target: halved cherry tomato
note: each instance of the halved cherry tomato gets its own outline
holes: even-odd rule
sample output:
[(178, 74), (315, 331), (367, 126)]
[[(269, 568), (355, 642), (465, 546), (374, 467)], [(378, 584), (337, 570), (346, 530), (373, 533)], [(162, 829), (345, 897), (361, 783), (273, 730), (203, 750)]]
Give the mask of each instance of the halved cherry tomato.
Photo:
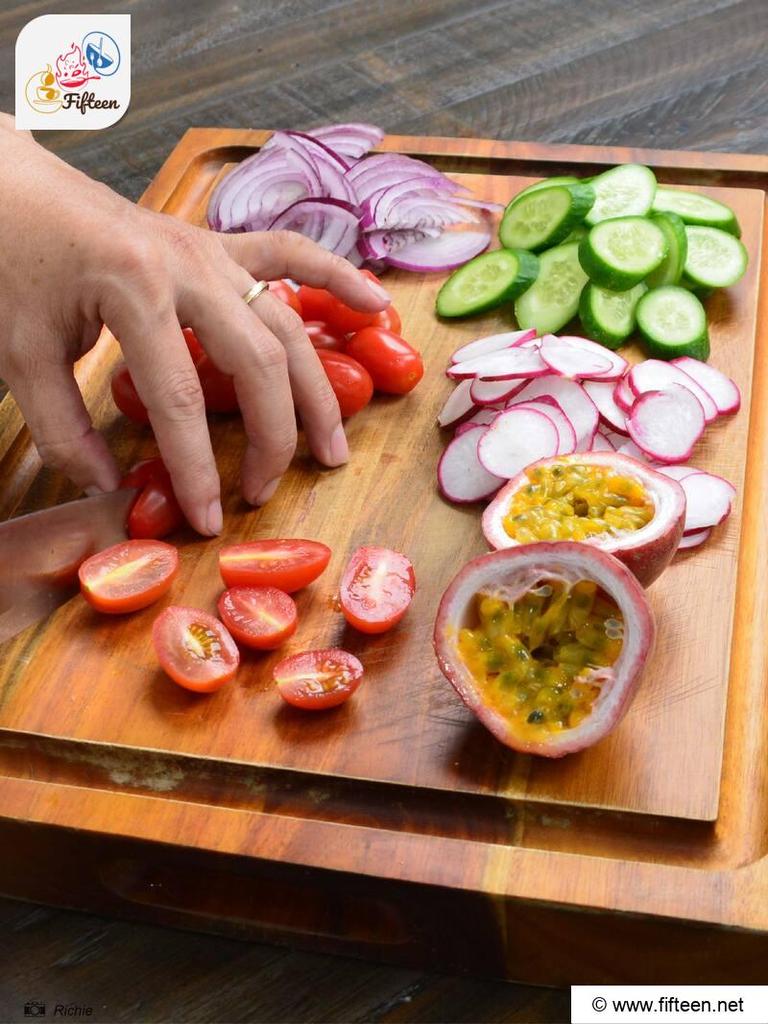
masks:
[(271, 293), (293, 309), (299, 316), (303, 316), (301, 303), (297, 293), (285, 280), (277, 280), (269, 282), (269, 289)]
[(233, 587), (222, 594), (218, 603), (219, 615), (235, 640), (244, 645), (259, 650), (270, 650), (278, 647), (295, 632), (297, 625), (297, 611), (295, 603), (289, 595), (274, 587)]
[(320, 321), (305, 321), (304, 327), (311, 343), (317, 349), (336, 351), (344, 351), (346, 342), (343, 336), (333, 332), (326, 324)]
[(137, 463), (121, 480), (120, 487), (138, 487), (140, 491), (130, 510), (127, 522), (127, 532), (132, 539), (160, 539), (184, 525), (186, 520), (175, 496), (170, 476), (161, 458), (157, 457)]
[(344, 353), (325, 349), (318, 349), (317, 353), (322, 363), (340, 407), (341, 417), (348, 417), (357, 413), (369, 403), (374, 389), (372, 378), (368, 371), (357, 361)]
[(114, 402), (117, 407), (123, 414), (134, 422), (141, 424), (149, 424), (149, 418), (147, 410), (137, 392), (126, 363), (120, 363), (114, 370), (111, 380), (111, 389)]
[(168, 591), (178, 571), (178, 552), (173, 546), (156, 540), (130, 540), (117, 544), (86, 559), (81, 565), (78, 572), (82, 595), (97, 610), (112, 614), (131, 612), (149, 606)]
[(375, 327), (379, 327), (390, 331), (398, 335), (400, 334), (402, 326), (401, 318), (394, 306), (391, 305), (384, 310), (376, 314), (370, 326)]
[(411, 391), (420, 381), (424, 372), (423, 362), (419, 353), (406, 341), (392, 331), (378, 327), (367, 327), (355, 334), (347, 342), (347, 353), (367, 369), (377, 390), (385, 393), (402, 395)]
[(234, 676), (239, 664), (239, 651), (232, 637), (226, 628), (218, 619), (199, 609), (177, 606), (168, 606), (153, 623), (152, 639), (160, 665), (173, 681), (186, 689), (196, 692), (207, 693), (217, 690)]
[(322, 710), (334, 707), (346, 701), (360, 685), (364, 670), (360, 661), (353, 655), (341, 649), (312, 650), (291, 656), (278, 663), (272, 671), (281, 697), (289, 704), (307, 710)]
[(247, 586), (272, 586), (289, 594), (306, 586), (317, 578), (326, 567), (331, 555), (331, 549), (317, 541), (301, 539), (277, 539), (256, 541), (223, 547), (219, 556), (220, 571), (226, 587)]
[(340, 587), (340, 595), (342, 611), (349, 624), (364, 633), (375, 634), (385, 632), (400, 621), (410, 605), (416, 586), (414, 570), (408, 558), (400, 553), (386, 548), (374, 547), (361, 547), (352, 556), (343, 574)]

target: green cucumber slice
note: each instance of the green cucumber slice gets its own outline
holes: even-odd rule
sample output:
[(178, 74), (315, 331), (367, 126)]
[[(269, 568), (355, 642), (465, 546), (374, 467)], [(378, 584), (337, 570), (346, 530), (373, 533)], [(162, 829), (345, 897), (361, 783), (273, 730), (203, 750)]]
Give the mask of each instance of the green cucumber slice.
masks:
[(647, 344), (649, 354), (655, 358), (666, 359), (688, 356), (701, 360), (708, 359), (710, 350), (705, 309), (699, 299), (691, 292), (682, 287), (670, 285), (650, 290), (639, 301), (636, 309), (637, 325)]
[(515, 196), (512, 202), (518, 199), (522, 196), (532, 192), (562, 185), (571, 185), (580, 183), (580, 179), (572, 176), (556, 176), (540, 181), (528, 186)]
[(648, 289), (644, 283), (640, 283), (631, 289), (619, 292), (607, 290), (590, 282), (582, 292), (579, 304), (579, 315), (587, 336), (611, 349), (617, 349), (633, 332), (636, 325), (636, 308), (639, 301)]
[(688, 249), (684, 269), (686, 277), (693, 285), (713, 288), (728, 287), (736, 283), (743, 275), (747, 267), (748, 257), (743, 243), (732, 235), (718, 228), (691, 225), (685, 227)]
[(667, 255), (661, 264), (648, 276), (647, 283), (649, 287), (657, 287), (669, 284), (678, 284), (682, 276), (687, 254), (687, 238), (683, 221), (678, 215), (672, 212), (651, 213), (651, 221), (659, 227), (665, 236), (668, 248)]
[(591, 184), (595, 191), (596, 197), (594, 204), (586, 217), (587, 224), (594, 225), (606, 219), (632, 215), (644, 215), (650, 210), (656, 189), (656, 179), (649, 167), (636, 164), (624, 164), (611, 169), (591, 179)]
[(533, 285), (515, 301), (515, 315), (520, 329), (535, 328), (539, 334), (556, 333), (575, 316), (578, 309), (579, 296), (588, 279), (579, 262), (577, 242), (570, 242), (551, 248), (539, 256), (539, 274)]
[(615, 291), (627, 290), (639, 283), (661, 264), (667, 253), (667, 241), (661, 229), (648, 218), (640, 216), (629, 216), (603, 221), (592, 228), (589, 233), (579, 244), (579, 258), (582, 266), (592, 281), (602, 287)]
[(538, 258), (526, 250), (500, 249), (479, 255), (453, 272), (437, 294), (436, 313), (443, 317), (462, 317), (492, 309), (516, 298), (532, 285), (538, 274)]
[(741, 235), (739, 223), (732, 209), (725, 204), (699, 193), (658, 186), (651, 208), (656, 211), (671, 212), (676, 214), (687, 224), (717, 227), (737, 237)]
[(595, 194), (591, 186), (577, 184), (554, 186), (530, 192), (515, 199), (506, 208), (499, 230), (499, 239), (504, 247), (514, 249), (520, 248), (535, 252), (557, 245), (569, 235), (573, 228), (581, 223), (594, 202)]

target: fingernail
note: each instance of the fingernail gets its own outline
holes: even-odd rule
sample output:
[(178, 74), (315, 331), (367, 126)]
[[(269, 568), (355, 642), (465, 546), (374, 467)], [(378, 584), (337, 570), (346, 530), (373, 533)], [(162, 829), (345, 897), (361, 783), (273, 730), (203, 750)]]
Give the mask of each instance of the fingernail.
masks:
[(330, 464), (334, 466), (340, 465), (348, 461), (349, 455), (349, 451), (348, 444), (343, 426), (340, 423), (335, 429), (331, 437), (330, 446)]
[(368, 280), (367, 282), (370, 290), (378, 300), (390, 303), (391, 301), (391, 297), (387, 291), (377, 282)]
[(105, 493), (103, 489), (97, 485), (91, 485), (86, 487), (84, 493), (88, 496), (94, 496)]
[(206, 523), (208, 532), (212, 537), (220, 534), (223, 528), (223, 512), (220, 500), (215, 500), (210, 503), (208, 509)]
[(275, 478), (265, 485), (265, 486), (258, 494), (253, 504), (260, 506), (269, 501), (275, 493), (280, 482), (280, 478)]

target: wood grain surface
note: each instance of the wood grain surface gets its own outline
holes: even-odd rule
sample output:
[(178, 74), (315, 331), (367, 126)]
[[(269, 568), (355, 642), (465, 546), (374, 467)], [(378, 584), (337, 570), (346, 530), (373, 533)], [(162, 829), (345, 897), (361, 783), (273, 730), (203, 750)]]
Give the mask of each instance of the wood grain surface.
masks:
[[(604, 0), (461, 4), (450, 0), (424, 0), (418, 4), (317, 2), (235, 5), (224, 1), (186, 4), (140, 0), (133, 3), (134, 89), (131, 109), (119, 125), (105, 133), (49, 133), (42, 142), (133, 199), (139, 197), (173, 144), (189, 126), (278, 124), (297, 128), (350, 117), (370, 118), (392, 131), (553, 141), (765, 152), (768, 93), (762, 71), (768, 9), (760, 2), (629, 2), (620, 5)], [(22, 1016), (15, 1004), (42, 991), (102, 1003), (102, 1020), (565, 1020), (568, 1006), (560, 994), (421, 976), (402, 971), (112, 922), (99, 922), (64, 912), (30, 911), (5, 903), (4, 939), (11, 927), (15, 966), (11, 985), (0, 979), (3, 1017)], [(126, 9), (96, 1), (77, 4), (7, 3), (0, 12), (0, 48), (6, 69), (12, 68), (14, 37), (23, 23), (42, 12)], [(7, 69), (0, 86), (1, 108), (12, 109), (11, 79)], [(142, 994), (126, 1002), (124, 977), (130, 972)]]

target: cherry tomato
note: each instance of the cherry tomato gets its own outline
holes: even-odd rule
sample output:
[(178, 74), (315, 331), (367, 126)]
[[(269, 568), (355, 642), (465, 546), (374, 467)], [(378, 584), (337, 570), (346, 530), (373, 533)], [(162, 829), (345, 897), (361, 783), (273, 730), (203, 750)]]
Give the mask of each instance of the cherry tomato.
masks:
[(303, 320), (308, 321), (319, 321), (328, 324), (327, 314), (331, 313), (337, 301), (333, 295), (325, 289), (316, 288), (306, 285), (301, 285), (298, 292), (298, 297), (302, 310)]
[(197, 366), (198, 373), (207, 411), (218, 413), (233, 413), (239, 408), (233, 377), (222, 372), (213, 364), (208, 356), (204, 354)]
[(318, 541), (299, 539), (276, 539), (255, 541), (224, 547), (219, 554), (220, 573), (227, 587), (247, 586), (264, 587), (274, 587), (290, 594), (306, 586), (317, 578), (325, 569), (331, 556), (331, 549)]
[(400, 316), (394, 306), (390, 305), (388, 308), (376, 314), (370, 326), (383, 328), (399, 335), (401, 331), (402, 325)]
[(305, 321), (304, 327), (311, 343), (317, 349), (321, 349), (335, 351), (344, 351), (346, 343), (345, 337), (333, 332), (325, 323), (318, 321)]
[(86, 559), (81, 565), (78, 572), (82, 594), (87, 602), (99, 611), (116, 614), (134, 611), (152, 604), (168, 591), (178, 571), (178, 552), (173, 546), (156, 540), (130, 540), (115, 545)]
[(127, 523), (127, 531), (130, 537), (136, 539), (160, 539), (183, 526), (186, 520), (176, 498), (169, 473), (161, 459), (157, 457), (143, 461), (135, 465), (121, 480), (121, 487), (136, 487), (141, 489), (130, 510)]
[(368, 327), (357, 333), (348, 341), (347, 352), (367, 369), (377, 390), (385, 393), (402, 395), (411, 391), (420, 381), (424, 372), (423, 363), (420, 355), (410, 344), (393, 332), (380, 327)]
[(275, 587), (233, 587), (222, 594), (218, 603), (219, 616), (238, 643), (259, 650), (270, 650), (278, 647), (295, 632), (297, 625), (297, 611), (295, 603), (289, 595)]
[(224, 625), (212, 615), (198, 609), (178, 606), (168, 606), (153, 623), (152, 639), (160, 665), (173, 681), (186, 689), (196, 692), (207, 693), (217, 690), (234, 676), (239, 664), (239, 651), (232, 637)]
[[(355, 332), (372, 323), (378, 314), (358, 311), (351, 308), (325, 289), (318, 289), (303, 285), (299, 288), (299, 296), (305, 321), (321, 321), (327, 324), (333, 331), (337, 331), (343, 335)], [(367, 270), (361, 270), (362, 274), (374, 282), (379, 283), (375, 275)]]
[(346, 701), (360, 685), (364, 671), (363, 666), (355, 656), (341, 649), (329, 649), (309, 651), (291, 656), (278, 663), (272, 671), (281, 697), (289, 704), (307, 710), (322, 710), (334, 707)]
[(190, 354), (196, 367), (203, 358), (206, 358), (205, 352), (202, 346), (192, 328), (185, 327), (182, 332)]
[(410, 605), (416, 586), (414, 571), (411, 562), (403, 555), (390, 549), (377, 547), (361, 547), (352, 556), (343, 574), (340, 587), (340, 594), (342, 611), (349, 624), (364, 633), (375, 634), (385, 632), (400, 621)]
[(373, 393), (373, 381), (368, 371), (358, 362), (344, 353), (318, 348), (317, 353), (322, 363), (329, 381), (338, 401), (342, 417), (348, 417), (357, 413), (369, 403)]
[(137, 392), (128, 368), (125, 363), (120, 363), (113, 373), (111, 380), (111, 389), (114, 402), (117, 407), (123, 414), (134, 422), (142, 424), (149, 424), (149, 415)]
[(270, 292), (286, 304), (290, 306), (299, 316), (303, 315), (301, 302), (297, 293), (285, 280), (278, 280), (269, 282), (269, 288)]

